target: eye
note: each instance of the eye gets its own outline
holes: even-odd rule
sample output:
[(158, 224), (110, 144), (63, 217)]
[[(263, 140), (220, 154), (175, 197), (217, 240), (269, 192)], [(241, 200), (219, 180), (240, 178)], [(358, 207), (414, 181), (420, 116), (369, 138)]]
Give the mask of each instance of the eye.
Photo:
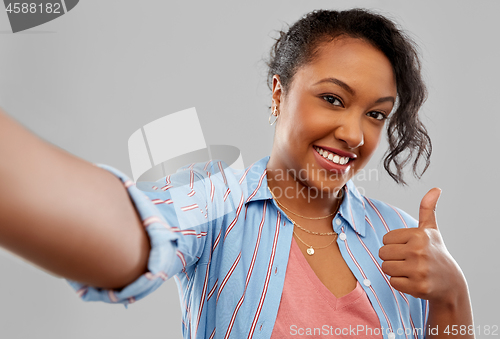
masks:
[(372, 117), (376, 119), (377, 120), (382, 121), (386, 119), (387, 119), (387, 115), (382, 112), (374, 111), (367, 113), (367, 115)]
[[(330, 95), (323, 95), (322, 98), (326, 101), (335, 106), (343, 106), (343, 104), (341, 100), (338, 97)], [(340, 105), (333, 104), (336, 102), (340, 103)]]

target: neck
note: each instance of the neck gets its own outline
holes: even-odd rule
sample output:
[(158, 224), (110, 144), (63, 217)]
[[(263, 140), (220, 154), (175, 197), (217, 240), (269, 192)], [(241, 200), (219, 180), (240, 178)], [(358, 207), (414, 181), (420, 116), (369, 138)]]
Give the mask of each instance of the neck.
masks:
[(342, 201), (343, 193), (340, 186), (334, 190), (330, 189), (322, 190), (305, 181), (297, 180), (300, 178), (285, 178), (279, 174), (284, 173), (268, 166), (267, 171), (267, 184), (280, 204), (284, 206), (291, 211), (307, 217), (320, 217), (328, 215), (337, 211)]

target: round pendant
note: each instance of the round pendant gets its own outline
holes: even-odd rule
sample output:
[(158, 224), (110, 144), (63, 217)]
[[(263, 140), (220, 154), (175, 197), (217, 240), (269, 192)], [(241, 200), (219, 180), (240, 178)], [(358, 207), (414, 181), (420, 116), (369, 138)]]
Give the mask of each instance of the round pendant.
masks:
[(307, 249), (307, 254), (312, 255), (314, 254), (314, 250), (312, 246), (311, 247)]

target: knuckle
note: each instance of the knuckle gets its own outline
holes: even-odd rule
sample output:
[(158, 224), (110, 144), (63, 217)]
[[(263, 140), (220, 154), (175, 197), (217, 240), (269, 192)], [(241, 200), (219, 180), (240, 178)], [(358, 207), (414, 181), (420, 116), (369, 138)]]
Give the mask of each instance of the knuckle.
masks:
[(420, 281), (425, 282), (427, 282), (429, 277), (429, 269), (427, 265), (420, 263), (416, 271), (417, 277)]
[(428, 236), (424, 230), (417, 230), (414, 235), (414, 238), (420, 242), (421, 242), (425, 241)]
[(424, 281), (420, 283), (419, 284), (417, 289), (417, 293), (423, 296), (428, 296), (426, 295), (430, 294), (430, 283), (429, 285), (428, 281)]
[(425, 248), (420, 246), (415, 246), (409, 253), (409, 255), (411, 258), (420, 262), (421, 261), (426, 261), (428, 257), (428, 254)]
[(417, 247), (423, 248), (427, 246), (431, 241), (431, 236), (424, 230), (418, 230), (418, 231), (414, 233), (412, 240), (412, 244), (416, 246)]

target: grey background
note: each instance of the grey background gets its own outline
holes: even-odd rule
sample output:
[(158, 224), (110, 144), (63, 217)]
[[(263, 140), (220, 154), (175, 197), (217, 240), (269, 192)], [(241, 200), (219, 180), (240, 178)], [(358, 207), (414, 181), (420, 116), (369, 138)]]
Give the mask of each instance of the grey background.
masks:
[[(377, 178), (356, 182), (363, 194), (399, 206), (417, 219), (420, 200), (430, 188), (437, 186), (444, 189), (438, 207), (439, 225), (448, 248), (467, 276), (477, 325), (499, 325), (499, 297), (496, 286), (499, 280), (498, 255), (498, 162), (496, 145), (500, 120), (498, 100), (500, 90), (499, 3), (495, 1), (255, 1), (238, 2), (206, 1), (169, 2), (148, 0), (144, 1), (89, 0), (80, 2), (69, 14), (25, 32), (11, 34), (5, 11), (0, 12), (0, 106), (40, 137), (88, 161), (109, 164), (131, 175), (127, 149), (127, 138), (138, 128), (164, 115), (195, 106), (208, 144), (231, 145), (240, 148), (246, 166), (270, 153), (274, 129), (268, 125), (270, 94), (265, 84), (265, 67), (261, 59), (266, 56), (278, 29), (314, 9), (364, 7), (378, 10), (394, 19), (410, 32), (421, 48), (424, 74), (430, 94), (421, 114), (434, 143), (433, 163), (421, 181), (411, 180), (408, 188), (397, 187), (383, 171), (380, 160), (386, 146), (383, 141), (367, 168), (379, 169)], [(180, 308), (174, 280), (169, 280), (155, 293), (125, 309), (122, 305), (81, 302), (66, 283), (0, 249), (0, 338), (181, 338)]]

